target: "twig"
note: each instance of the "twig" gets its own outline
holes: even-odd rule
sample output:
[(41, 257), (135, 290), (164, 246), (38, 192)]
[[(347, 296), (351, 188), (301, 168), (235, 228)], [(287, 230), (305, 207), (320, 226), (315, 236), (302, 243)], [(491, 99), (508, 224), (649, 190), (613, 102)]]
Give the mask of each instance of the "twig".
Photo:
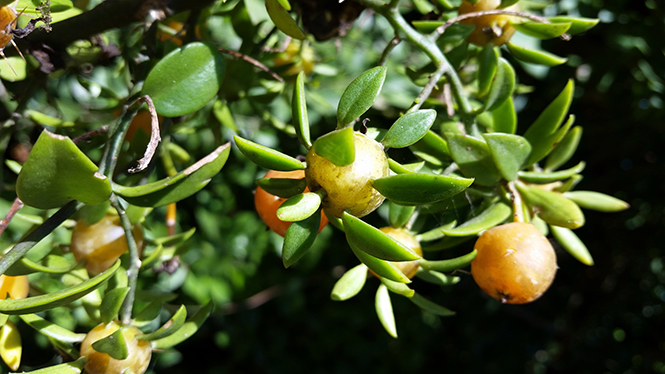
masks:
[(154, 104), (149, 96), (146, 95), (139, 98), (139, 102), (145, 102), (148, 106), (151, 117), (151, 136), (145, 152), (144, 157), (138, 160), (138, 166), (134, 168), (128, 169), (129, 173), (135, 173), (144, 170), (149, 164), (152, 159), (161, 140), (159, 122), (156, 110)]
[(97, 129), (83, 134), (73, 139), (72, 141), (76, 144), (97, 135), (109, 133), (108, 132), (109, 125), (105, 125)]
[(396, 46), (400, 43), (401, 39), (396, 35), (388, 44), (384, 50), (378, 62), (377, 66), (384, 66), (386, 63), (387, 59), (389, 55)]
[(1, 221), (0, 219), (0, 236), (4, 232), (8, 225), (11, 221), (16, 213), (24, 206), (23, 202), (17, 197), (14, 201), (12, 205), (6, 215)]
[(527, 222), (525, 219), (522, 200), (521, 195), (517, 190), (513, 181), (506, 183), (506, 187), (510, 194), (511, 202), (513, 210), (513, 222)]
[(135, 293), (137, 286), (138, 273), (141, 265), (137, 246), (133, 235), (131, 223), (124, 210), (119, 203), (116, 195), (112, 193), (110, 200), (111, 204), (117, 211), (124, 231), (126, 240), (128, 245), (130, 262), (129, 267), (127, 271), (129, 291), (123, 302), (120, 312), (120, 317), (122, 325), (129, 325), (131, 322), (132, 311), (135, 298)]
[(234, 56), (239, 58), (255, 66), (271, 75), (274, 79), (280, 82), (284, 82), (284, 79), (271, 70), (260, 62), (248, 56), (236, 51), (229, 50), (222, 48), (217, 48), (220, 52)]
[(424, 102), (430, 95), (432, 91), (446, 70), (448, 66), (445, 64), (441, 64), (434, 73), (431, 74), (430, 79), (423, 89), (414, 101), (414, 103), (409, 110), (406, 112), (409, 113), (416, 111), (421, 107)]
[(450, 119), (451, 118), (453, 117), (455, 113), (453, 104), (452, 99), (452, 95), (451, 91), (450, 84), (446, 83), (443, 87), (443, 99), (446, 106), (446, 113)]
[[(540, 16), (528, 13), (517, 11), (513, 11), (501, 9), (497, 9), (493, 10), (488, 10), (468, 13), (458, 16), (447, 21), (436, 29), (435, 32), (442, 35), (448, 27), (456, 23), (467, 19), (499, 14), (506, 15), (511, 15), (530, 19), (534, 21), (547, 24), (552, 23), (547, 18)], [(571, 40), (571, 35), (563, 33), (560, 37), (564, 40)]]

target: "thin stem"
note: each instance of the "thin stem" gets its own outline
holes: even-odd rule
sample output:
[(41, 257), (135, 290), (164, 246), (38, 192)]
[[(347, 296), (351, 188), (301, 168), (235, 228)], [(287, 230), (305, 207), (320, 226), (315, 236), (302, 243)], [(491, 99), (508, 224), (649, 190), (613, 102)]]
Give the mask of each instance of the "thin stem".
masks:
[(129, 269), (127, 270), (129, 291), (120, 309), (120, 317), (122, 325), (128, 325), (131, 323), (133, 304), (134, 303), (139, 269), (141, 265), (141, 262), (139, 258), (138, 248), (134, 239), (131, 223), (124, 210), (119, 203), (116, 195), (112, 193), (110, 200), (112, 205), (117, 211), (124, 231), (128, 246), (130, 260), (129, 265)]
[(139, 101), (136, 100), (124, 111), (120, 118), (120, 122), (114, 126), (110, 126), (109, 130), (111, 134), (111, 137), (107, 143), (100, 163), (99, 172), (111, 179), (114, 172), (126, 133), (133, 119), (140, 108)]
[(389, 55), (400, 42), (402, 40), (397, 36), (395, 36), (388, 44), (384, 50), (377, 64), (377, 66), (385, 66), (387, 59)]
[(15, 215), (24, 205), (22, 201), (17, 197), (10, 208), (4, 219), (0, 220), (0, 236), (4, 232), (8, 225), (11, 221)]
[(76, 144), (77, 144), (81, 142), (97, 135), (109, 133), (108, 132), (109, 125), (105, 125), (95, 130), (90, 131), (79, 136), (71, 140), (75, 143)]
[(225, 49), (223, 48), (217, 48), (222, 53), (228, 54), (235, 57), (239, 58), (255, 66), (271, 75), (274, 79), (280, 82), (284, 82), (284, 79), (271, 70), (266, 66), (257, 60), (253, 58), (239, 52)]
[(523, 206), (523, 202), (520, 194), (517, 190), (513, 181), (506, 183), (506, 187), (509, 192), (512, 206), (513, 210), (513, 222), (527, 222), (525, 218)]
[(435, 72), (431, 74), (430, 79), (423, 89), (420, 93), (415, 100), (413, 105), (409, 109), (406, 113), (410, 113), (416, 111), (421, 107), (424, 102), (430, 95), (432, 91), (441, 78), (445, 71), (447, 67), (446, 65), (440, 65)]

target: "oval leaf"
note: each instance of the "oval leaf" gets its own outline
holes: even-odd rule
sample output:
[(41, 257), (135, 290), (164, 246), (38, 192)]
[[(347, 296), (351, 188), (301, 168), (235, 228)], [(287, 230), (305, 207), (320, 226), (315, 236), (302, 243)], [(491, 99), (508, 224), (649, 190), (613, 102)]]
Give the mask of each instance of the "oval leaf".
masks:
[(263, 178), (256, 181), (257, 185), (269, 193), (284, 198), (289, 198), (303, 192), (307, 186), (306, 180), (304, 178), (300, 179), (276, 178)]
[(305, 34), (291, 17), (286, 9), (280, 4), (280, 0), (265, 0), (265, 4), (269, 17), (278, 29), (287, 35), (296, 39), (301, 40), (307, 39)]
[(545, 169), (547, 171), (555, 170), (568, 161), (573, 155), (577, 149), (582, 135), (582, 127), (578, 126), (573, 127), (555, 147), (547, 158)]
[(404, 296), (408, 298), (412, 297), (416, 292), (404, 283), (397, 282), (381, 277), (380, 276), (381, 283), (387, 287), (389, 291)]
[(292, 116), (295, 122), (296, 135), (303, 146), (308, 150), (312, 147), (306, 102), (304, 82), (306, 78), (305, 74), (302, 70), (297, 76), (292, 99)]
[(524, 181), (529, 183), (540, 184), (546, 184), (567, 179), (575, 175), (580, 173), (584, 170), (585, 166), (585, 162), (583, 161), (577, 165), (569, 169), (559, 171), (555, 172), (538, 172), (520, 171), (518, 174), (520, 179)]
[(570, 192), (565, 192), (564, 196), (583, 208), (604, 212), (617, 212), (630, 208), (629, 204), (619, 199), (602, 193), (591, 191), (572, 191)]
[(486, 143), (479, 139), (465, 135), (449, 133), (445, 134), (452, 157), (458, 165), (463, 174), (468, 177), (474, 177), (476, 183), (486, 186), (492, 185), (499, 181), (501, 177)]
[(397, 120), (391, 127), (381, 142), (386, 148), (403, 148), (411, 145), (423, 138), (430, 129), (436, 118), (436, 111), (431, 110), (420, 110), (406, 114)]
[(166, 323), (158, 329), (152, 333), (146, 334), (137, 335), (136, 338), (138, 340), (146, 340), (150, 341), (155, 340), (166, 337), (174, 333), (181, 328), (184, 324), (186, 320), (187, 311), (185, 305), (181, 305), (180, 307)]
[(218, 92), (224, 78), (225, 66), (225, 59), (213, 44), (198, 42), (193, 42), (173, 51), (159, 61), (149, 73), (143, 86), (142, 94), (150, 96), (158, 114), (168, 117), (176, 117), (195, 112), (207, 104)]
[(95, 351), (99, 352), (106, 353), (113, 358), (117, 360), (122, 360), (126, 359), (129, 355), (127, 344), (123, 332), (123, 328), (120, 328), (109, 335), (93, 343), (92, 342), (92, 347)]
[(494, 131), (504, 133), (513, 134), (516, 132), (517, 124), (517, 117), (516, 112), (514, 106), (512, 97), (509, 97), (504, 103), (497, 107), (492, 111), (492, 116), (494, 124)]
[(599, 23), (599, 19), (586, 18), (580, 17), (557, 16), (547, 18), (553, 23), (570, 23), (571, 25), (567, 32), (570, 35), (575, 35), (588, 30), (592, 28)]
[(375, 298), (375, 308), (378, 316), (381, 323), (385, 329), (393, 338), (397, 338), (396, 325), (391, 302), (389, 294), (387, 287), (383, 284), (381, 284), (378, 289)]
[(512, 181), (516, 179), (519, 171), (526, 161), (531, 151), (531, 147), (527, 140), (520, 136), (511, 134), (497, 133), (482, 134), (486, 141), (497, 168), (503, 178), (508, 181)]
[(449, 149), (446, 141), (437, 134), (431, 130), (426, 133), (424, 137), (410, 147), (414, 152), (418, 152), (425, 153), (441, 161), (448, 161), (451, 159)]
[(276, 214), (279, 219), (286, 222), (292, 222), (305, 220), (317, 212), (321, 204), (321, 196), (315, 193), (308, 192), (296, 195), (286, 200), (282, 204), (277, 210)]
[(450, 310), (431, 301), (427, 299), (416, 293), (410, 299), (411, 301), (423, 310), (427, 311), (434, 314), (441, 316), (450, 316), (455, 315), (455, 312)]
[(434, 271), (425, 270), (421, 268), (416, 274), (418, 278), (430, 283), (438, 285), (443, 286), (453, 285), (459, 283), (461, 279), (457, 276), (450, 276), (440, 272)]
[(351, 298), (359, 293), (362, 289), (365, 283), (367, 276), (367, 267), (363, 264), (359, 264), (345, 273), (335, 284), (331, 293), (331, 299), (337, 301), (343, 301)]
[(179, 344), (193, 335), (203, 324), (210, 314), (213, 308), (213, 304), (210, 302), (204, 306), (186, 321), (184, 325), (173, 334), (166, 337), (151, 342), (152, 347), (156, 349), (168, 349)]
[(530, 49), (525, 47), (519, 46), (511, 43), (507, 43), (507, 46), (512, 56), (523, 62), (547, 66), (550, 67), (560, 65), (566, 63), (568, 59), (563, 57), (560, 57), (551, 53), (541, 50)]
[(554, 22), (550, 23), (534, 22), (515, 23), (513, 25), (517, 30), (524, 34), (543, 40), (555, 38), (560, 36), (570, 29), (572, 23), (568, 22)]
[(356, 217), (344, 212), (342, 218), (344, 224), (347, 241), (350, 246), (361, 250), (377, 258), (389, 261), (411, 261), (420, 259), (421, 257), (411, 249), (397, 241), (393, 238)]
[(314, 214), (309, 217), (301, 221), (293, 222), (289, 227), (286, 232), (282, 249), (282, 259), (285, 269), (289, 267), (300, 259), (307, 251), (311, 247), (315, 240), (319, 231), (321, 216), (320, 214)]
[(128, 293), (130, 289), (129, 287), (119, 287), (109, 291), (105, 294), (100, 307), (100, 313), (103, 323), (107, 324), (116, 318), (124, 300)]
[(478, 95), (482, 97), (487, 94), (494, 79), (497, 69), (499, 58), (497, 51), (492, 44), (487, 44), (478, 56)]
[(22, 314), (18, 316), (27, 324), (42, 334), (48, 337), (64, 343), (80, 343), (85, 338), (86, 334), (79, 333), (75, 333), (60, 326), (44, 319), (36, 314)]
[(272, 149), (239, 137), (234, 135), (235, 142), (241, 152), (249, 159), (256, 164), (264, 168), (272, 170), (283, 171), (304, 170), (305, 168), (304, 164), (300, 161), (294, 158)]
[(354, 131), (352, 127), (348, 127), (341, 130), (334, 131), (317, 138), (313, 145), (314, 152), (318, 155), (328, 160), (332, 163), (341, 167), (349, 165), (354, 162), (355, 158)]
[(454, 228), (441, 228), (440, 231), (447, 236), (466, 236), (475, 235), (481, 232), (504, 222), (510, 218), (512, 214), (512, 209), (509, 205), (502, 202), (498, 202), (485, 209), (482, 213), (459, 226)]
[(226, 162), (228, 158), (230, 150), (230, 142), (224, 145), (219, 147), (211, 153), (184, 170), (175, 175), (153, 183), (132, 187), (127, 187), (116, 184), (113, 184), (113, 192), (119, 195), (128, 202), (133, 205), (144, 207), (157, 207), (167, 205), (184, 199), (199, 191), (209, 183), (212, 177), (219, 173), (219, 172)]
[(382, 88), (387, 72), (387, 67), (379, 66), (368, 70), (352, 81), (341, 96), (337, 111), (337, 118), (338, 128), (342, 128), (349, 124), (368, 110), (373, 104)]
[(555, 226), (550, 226), (550, 229), (554, 237), (564, 249), (576, 259), (587, 266), (594, 266), (594, 261), (586, 246), (571, 229)]
[(546, 222), (553, 225), (574, 229), (578, 228), (584, 225), (585, 219), (581, 210), (577, 204), (565, 197), (560, 193), (548, 191), (533, 187), (529, 187), (518, 183), (516, 186), (529, 206), (536, 208), (538, 215)]
[(450, 272), (470, 265), (477, 255), (477, 251), (475, 249), (467, 254), (456, 258), (445, 260), (434, 261), (424, 260), (420, 260), (419, 263), (422, 268), (426, 270), (444, 272)]
[(389, 222), (393, 228), (398, 228), (402, 227), (408, 223), (412, 216), (415, 211), (416, 207), (414, 206), (405, 206), (396, 204), (391, 201), (389, 204)]
[(515, 87), (515, 71), (508, 61), (502, 58), (499, 58), (499, 62), (497, 68), (495, 76), (485, 102), (484, 107), (484, 111), (492, 111), (500, 106), (510, 97), (511, 97)]
[(372, 186), (388, 199), (398, 204), (405, 205), (417, 205), (431, 203), (443, 200), (459, 193), (463, 191), (473, 183), (474, 179), (463, 178), (450, 175), (440, 175), (417, 173), (411, 173), (409, 174), (400, 174), (382, 178), (372, 181)]
[(379, 259), (357, 248), (350, 244), (351, 249), (358, 259), (372, 271), (380, 276), (397, 282), (406, 283), (411, 283), (410, 279), (407, 277), (391, 262)]
[(77, 200), (83, 203), (94, 205), (103, 203), (110, 197), (111, 185), (107, 177), (98, 172), (98, 167), (67, 137), (58, 135), (44, 130), (39, 137), (23, 166), (16, 182), (16, 192), (18, 196), (26, 205), (41, 209), (48, 209), (60, 207), (73, 200)]

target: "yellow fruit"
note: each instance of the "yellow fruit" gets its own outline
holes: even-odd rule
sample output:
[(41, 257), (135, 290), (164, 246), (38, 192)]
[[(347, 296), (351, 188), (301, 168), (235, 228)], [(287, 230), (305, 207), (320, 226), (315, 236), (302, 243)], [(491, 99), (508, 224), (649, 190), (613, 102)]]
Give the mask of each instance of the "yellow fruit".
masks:
[(548, 289), (554, 279), (557, 268), (556, 255), (552, 246), (546, 237), (539, 232), (531, 223), (514, 222), (501, 225), (485, 231), (477, 241), (474, 247), (477, 251), (477, 255), (471, 264), (471, 272), (475, 281), (482, 290), (492, 297), (505, 303), (516, 304), (528, 303), (537, 299)]
[[(384, 227), (379, 229), (393, 238), (402, 244), (411, 249), (418, 255), (422, 256), (423, 254), (420, 244), (415, 237), (405, 230), (400, 228)], [(411, 279), (415, 276), (419, 268), (419, 263), (417, 259), (413, 261), (400, 261), (392, 262), (405, 276)], [(370, 270), (372, 274), (378, 277), (377, 274)]]
[[(489, 15), (467, 19), (459, 22), (464, 25), (475, 26), (475, 30), (471, 33), (467, 39), (469, 42), (480, 46), (484, 46), (490, 43), (496, 46), (502, 45), (509, 41), (516, 30), (510, 23), (519, 21), (518, 17), (502, 14)], [(462, 2), (458, 10), (460, 15), (475, 12), (497, 9), (502, 0), (480, 0), (474, 5), (466, 1)], [(518, 5), (513, 5), (504, 10), (519, 11)]]
[(292, 64), (290, 68), (281, 74), (288, 76), (297, 75), (301, 70), (307, 75), (311, 75), (313, 71), (315, 63), (315, 59), (314, 50), (308, 45), (302, 46), (301, 42), (297, 41), (291, 41), (291, 42), (284, 51), (276, 56), (273, 65), (277, 67)]
[[(151, 359), (151, 349), (149, 341), (138, 341), (135, 337), (142, 332), (136, 327), (121, 327), (117, 321), (112, 321), (107, 325), (101, 324), (92, 329), (86, 336), (81, 344), (80, 354), (88, 359), (84, 369), (89, 374), (121, 374), (127, 369), (131, 369), (134, 374), (142, 374), (146, 371)], [(126, 342), (129, 355), (126, 359), (122, 360), (115, 359), (106, 353), (98, 352), (93, 349), (92, 344), (116, 331), (120, 328), (124, 329), (122, 333)]]
[(327, 212), (339, 218), (344, 211), (357, 217), (363, 217), (374, 211), (386, 199), (373, 187), (370, 181), (389, 176), (389, 164), (382, 145), (362, 134), (355, 132), (354, 137), (355, 161), (349, 165), (341, 167), (318, 155), (312, 147), (306, 157), (307, 167), (305, 171), (307, 184), (311, 192), (315, 192), (322, 189), (327, 193), (321, 204)]
[(15, 300), (18, 299), (22, 299), (27, 297), (29, 290), (29, 282), (27, 276), (10, 276), (0, 275), (0, 299), (6, 299), (8, 295), (10, 298)]
[(0, 330), (0, 355), (9, 368), (13, 371), (17, 371), (20, 365), (22, 353), (22, 347), (21, 338), (18, 330), (12, 322), (6, 321), (5, 325)]

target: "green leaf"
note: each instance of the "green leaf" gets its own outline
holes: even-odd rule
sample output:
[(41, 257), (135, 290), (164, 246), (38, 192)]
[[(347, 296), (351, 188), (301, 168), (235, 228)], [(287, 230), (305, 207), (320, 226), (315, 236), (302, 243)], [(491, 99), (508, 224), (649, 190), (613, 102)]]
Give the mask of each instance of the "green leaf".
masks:
[(166, 247), (179, 245), (183, 243), (193, 236), (196, 231), (196, 228), (193, 228), (185, 232), (173, 235), (158, 238), (154, 238), (152, 241), (154, 244), (161, 245)]
[(155, 319), (159, 317), (162, 309), (162, 302), (158, 300), (151, 302), (146, 306), (134, 317), (133, 321), (133, 325), (139, 328), (144, 328), (152, 323)]
[(278, 178), (263, 178), (256, 181), (257, 185), (270, 194), (284, 198), (289, 198), (303, 192), (307, 186), (306, 180), (304, 178), (300, 179)]
[(510, 218), (512, 214), (512, 209), (508, 204), (501, 202), (497, 202), (486, 209), (477, 216), (454, 228), (442, 228), (441, 232), (448, 236), (466, 236), (475, 235), (481, 232), (504, 222)]
[(447, 229), (445, 230), (455, 227), (457, 220), (452, 220), (452, 221), (444, 225), (437, 227), (426, 232), (420, 234), (415, 237), (420, 242), (437, 240), (445, 236), (442, 230)]
[(496, 72), (488, 94), (484, 104), (484, 111), (491, 111), (501, 106), (507, 99), (511, 97), (514, 90), (516, 80), (515, 77), (515, 71), (508, 61), (500, 57), (499, 60)]
[(226, 162), (228, 158), (230, 150), (230, 142), (224, 145), (219, 147), (212, 152), (189, 167), (173, 176), (154, 182), (143, 185), (131, 187), (122, 186), (114, 183), (112, 186), (114, 192), (133, 205), (145, 207), (158, 207), (182, 200), (192, 195), (200, 190), (210, 182), (211, 178), (218, 174)]
[(163, 338), (152, 341), (152, 347), (156, 349), (168, 349), (179, 344), (193, 335), (203, 324), (210, 314), (213, 308), (213, 304), (210, 302), (204, 306), (186, 321), (184, 325), (173, 334)]
[(16, 182), (16, 192), (18, 196), (26, 205), (41, 209), (48, 209), (60, 207), (73, 200), (77, 200), (83, 203), (95, 205), (103, 203), (111, 196), (111, 183), (105, 176), (98, 172), (98, 167), (67, 137), (55, 134), (44, 130), (34, 145), (23, 166)]
[(291, 6), (288, 0), (277, 0), (282, 7), (287, 11), (291, 11)]
[(299, 140), (304, 147), (309, 150), (312, 146), (310, 136), (310, 132), (307, 109), (304, 83), (306, 78), (305, 74), (302, 70), (297, 76), (292, 99), (292, 116), (295, 122), (295, 126), (296, 134)]
[(427, 270), (420, 268), (416, 275), (418, 278), (430, 283), (438, 285), (443, 286), (453, 285), (459, 283), (461, 279), (457, 276), (450, 276), (440, 272), (435, 271)]
[(265, 0), (265, 5), (270, 18), (277, 28), (285, 34), (299, 40), (306, 40), (306, 35), (289, 14), (287, 10), (280, 4), (280, 0)]
[(420, 110), (406, 114), (398, 119), (391, 127), (381, 142), (386, 148), (403, 148), (411, 145), (423, 138), (430, 129), (436, 118), (436, 111), (430, 109), (428, 110)]
[[(27, 114), (32, 120), (41, 125), (45, 125), (57, 128), (62, 127), (72, 127), (76, 124), (71, 121), (65, 121), (59, 118), (49, 116), (43, 113), (33, 110), (27, 110)], [(0, 72), (0, 77), (2, 77), (1, 74)]]
[(570, 35), (575, 35), (588, 30), (598, 24), (599, 19), (586, 18), (580, 17), (557, 16), (553, 17), (549, 17), (550, 22), (555, 23), (570, 23), (571, 25), (567, 32)]
[(331, 294), (331, 299), (337, 301), (343, 301), (351, 298), (359, 293), (362, 289), (365, 283), (367, 276), (367, 267), (362, 263), (347, 271), (337, 282), (336, 282)]
[(426, 133), (424, 137), (410, 147), (414, 152), (416, 151), (428, 154), (442, 161), (447, 161), (451, 159), (449, 149), (446, 141), (434, 132), (430, 130)]
[(529, 156), (531, 151), (531, 146), (525, 138), (517, 135), (501, 133), (482, 134), (486, 141), (497, 168), (503, 178), (508, 181), (512, 181), (516, 179), (519, 171), (522, 167)]
[(123, 334), (123, 329), (122, 327), (117, 330), (111, 334), (93, 343), (92, 342), (92, 347), (95, 351), (99, 352), (106, 353), (113, 358), (117, 360), (122, 360), (126, 359), (129, 355), (127, 344), (125, 338)]
[(31, 313), (36, 313), (62, 306), (67, 305), (97, 289), (105, 283), (116, 271), (120, 265), (120, 261), (116, 261), (116, 263), (109, 269), (93, 278), (64, 289), (47, 294), (14, 300), (8, 299), (0, 300), (0, 313), (10, 314), (11, 315)]
[(581, 208), (594, 210), (602, 212), (618, 212), (627, 209), (631, 206), (624, 201), (602, 193), (591, 191), (573, 191), (569, 192), (565, 192), (563, 196), (571, 200), (581, 207)]
[[(214, 103), (212, 112), (217, 120), (225, 127), (237, 132), (239, 131), (228, 106), (226, 102), (218, 99)], [(174, 144), (173, 142), (168, 144)]]
[(491, 112), (494, 124), (493, 131), (505, 133), (512, 134), (516, 133), (517, 123), (517, 117), (513, 102), (512, 97), (510, 97)]
[(429, 271), (450, 272), (470, 265), (477, 255), (477, 251), (475, 249), (468, 254), (455, 258), (446, 260), (432, 261), (423, 259), (419, 261), (420, 266), (424, 269)]
[(411, 173), (407, 174), (400, 174), (382, 178), (372, 181), (373, 187), (389, 200), (401, 205), (418, 205), (436, 202), (446, 199), (463, 191), (472, 184), (474, 180), (450, 175), (439, 175), (419, 173)]
[(539, 184), (546, 184), (567, 179), (577, 174), (581, 173), (584, 170), (586, 163), (583, 161), (575, 166), (569, 169), (553, 172), (538, 172), (520, 171), (518, 175), (520, 179), (528, 183)]
[(523, 62), (547, 66), (550, 67), (560, 65), (566, 63), (568, 59), (563, 57), (560, 57), (551, 53), (541, 50), (531, 49), (513, 44), (509, 42), (506, 44), (512, 56)]
[[(532, 153), (527, 161), (526, 165), (530, 165), (540, 160), (548, 154), (552, 148), (566, 133), (560, 134), (559, 129), (565, 118), (572, 100), (574, 88), (573, 80), (569, 80), (567, 84), (560, 94), (551, 102), (527, 130), (523, 136), (528, 140), (532, 147)], [(573, 125), (569, 119), (570, 124), (567, 126)]]
[(520, 32), (527, 35), (543, 40), (555, 38), (560, 36), (570, 29), (572, 23), (568, 22), (554, 22), (550, 23), (534, 22), (525, 22), (521, 23), (516, 23), (512, 25)]
[(283, 221), (288, 222), (302, 221), (313, 215), (318, 211), (321, 204), (321, 199), (320, 194), (309, 192), (296, 195), (283, 202), (282, 205), (278, 208), (276, 213), (278, 218)]
[(498, 7), (498, 9), (504, 9), (508, 7), (517, 3), (518, 3), (519, 0), (501, 0), (500, 4)]
[(397, 282), (406, 283), (411, 283), (410, 279), (407, 277), (391, 262), (376, 258), (356, 247), (350, 245), (351, 249), (358, 259), (372, 271), (380, 276)]
[(402, 244), (390, 236), (386, 234), (356, 217), (344, 212), (342, 218), (344, 225), (347, 241), (352, 248), (358, 249), (380, 259), (391, 261), (410, 261), (422, 258), (411, 249)]
[(478, 56), (478, 95), (481, 97), (487, 94), (496, 74), (499, 58), (497, 51), (492, 44), (489, 44), (484, 47)]
[(42, 334), (50, 338), (67, 343), (80, 343), (85, 338), (86, 334), (79, 333), (75, 333), (58, 325), (46, 320), (35, 314), (22, 314), (18, 316), (27, 324)]
[(463, 174), (468, 177), (475, 177), (475, 182), (480, 185), (489, 186), (493, 185), (501, 179), (501, 177), (490, 152), (489, 148), (485, 142), (479, 139), (470, 136), (450, 133), (445, 134), (452, 157), (458, 165)]
[(446, 317), (447, 316), (451, 316), (456, 313), (427, 299), (416, 293), (410, 299), (411, 301), (423, 310), (437, 315)]
[(412, 216), (415, 211), (416, 207), (414, 206), (405, 206), (396, 204), (391, 201), (389, 203), (389, 220), (392, 227), (397, 228), (402, 227), (408, 223)]
[(422, 247), (423, 252), (427, 252), (444, 250), (454, 248), (467, 241), (476, 237), (472, 236), (466, 236), (462, 237), (445, 237), (441, 240), (433, 244)]
[(272, 149), (239, 137), (234, 135), (235, 142), (241, 152), (249, 159), (256, 164), (264, 168), (272, 170), (283, 171), (304, 170), (305, 168), (304, 164), (300, 161), (294, 158)]
[(586, 246), (573, 231), (567, 228), (550, 225), (550, 229), (554, 237), (564, 249), (576, 259), (587, 266), (594, 266), (594, 261)]
[(62, 256), (49, 254), (45, 258), (38, 262), (34, 262), (25, 257), (22, 258), (9, 268), (4, 274), (10, 276), (25, 275), (40, 272), (50, 274), (62, 274), (70, 271), (76, 267), (79, 263), (73, 262)]
[[(411, 170), (400, 164), (392, 159), (389, 158), (388, 161), (391, 172), (392, 171), (397, 174), (411, 173), (415, 172)], [(424, 164), (424, 161), (420, 163)]]
[(313, 149), (316, 154), (326, 159), (332, 163), (341, 167), (349, 165), (353, 163), (355, 158), (354, 132), (352, 127), (347, 127), (343, 129), (334, 131), (317, 138), (313, 145)]
[(181, 305), (180, 307), (166, 323), (154, 332), (147, 334), (141, 334), (136, 336), (136, 340), (151, 341), (167, 337), (172, 334), (179, 330), (184, 324), (186, 320), (186, 316), (187, 312), (185, 305)]
[(158, 114), (168, 117), (177, 117), (195, 112), (205, 106), (218, 92), (224, 78), (225, 66), (225, 59), (213, 44), (198, 42), (193, 42), (176, 49), (160, 60), (153, 68), (148, 75), (143, 86), (142, 95), (150, 95)]
[(389, 294), (387, 287), (383, 284), (381, 284), (378, 289), (375, 298), (375, 308), (378, 316), (381, 323), (385, 329), (393, 338), (397, 338), (397, 336), (395, 320)]
[(384, 278), (380, 277), (381, 283), (386, 286), (387, 289), (392, 292), (409, 298), (414, 295), (415, 291), (410, 288), (405, 283), (395, 282), (391, 280)]
[(546, 162), (545, 169), (547, 171), (555, 170), (568, 161), (573, 155), (577, 149), (582, 135), (582, 127), (578, 126), (574, 126), (554, 148), (548, 157)]
[(27, 372), (20, 372), (23, 374), (78, 374), (82, 373), (84, 366), (87, 361), (86, 357), (82, 357), (74, 361), (55, 365), (40, 369)]
[(109, 291), (105, 294), (100, 307), (100, 313), (103, 323), (107, 324), (118, 317), (118, 311), (119, 311), (125, 298), (130, 290), (130, 287), (120, 287)]
[(380, 92), (386, 77), (387, 71), (387, 67), (379, 66), (368, 70), (352, 81), (341, 96), (337, 111), (337, 124), (338, 129), (345, 127), (366, 112), (373, 104)]
[(317, 213), (318, 211), (314, 214), (303, 220), (292, 223), (287, 230), (285, 236), (282, 251), (282, 261), (286, 269), (296, 262), (307, 252), (314, 242), (317, 236), (320, 227), (321, 215)]
[(577, 204), (565, 197), (560, 193), (543, 190), (535, 187), (529, 187), (519, 183), (516, 185), (522, 196), (529, 206), (536, 208), (539, 216), (546, 222), (553, 225), (574, 229), (578, 228), (584, 225), (585, 219), (581, 210)]

